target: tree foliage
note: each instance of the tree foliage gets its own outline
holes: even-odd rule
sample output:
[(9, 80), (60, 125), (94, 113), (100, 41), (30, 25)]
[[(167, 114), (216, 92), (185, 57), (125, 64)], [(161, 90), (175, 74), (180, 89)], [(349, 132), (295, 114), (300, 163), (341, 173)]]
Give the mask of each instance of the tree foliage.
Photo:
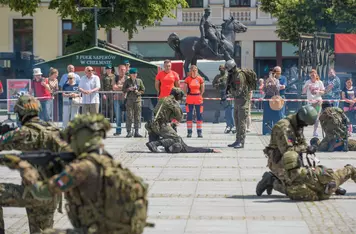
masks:
[(278, 19), (278, 26), (277, 33), (280, 38), (287, 40), (296, 45), (298, 44), (299, 33), (312, 33), (317, 32), (340, 33), (356, 32), (356, 24), (354, 24), (356, 17), (356, 1), (352, 0), (260, 0), (261, 4), (262, 10), (269, 13)]
[[(112, 7), (111, 3), (113, 2), (113, 12), (109, 10), (101, 10), (98, 15), (98, 26), (107, 30), (117, 27), (121, 30), (128, 33), (130, 40), (133, 36), (133, 34), (138, 32), (138, 26), (146, 27), (151, 26), (157, 21), (162, 21), (164, 16), (175, 17), (171, 10), (176, 8), (179, 4), (183, 7), (188, 7), (186, 0), (51, 0), (49, 4), (49, 9), (56, 10), (59, 15), (63, 18), (70, 18), (76, 23), (84, 23), (87, 25), (87, 29), (83, 31), (82, 35), (77, 36), (74, 38), (80, 39), (70, 46), (74, 48), (76, 43), (77, 44), (86, 49), (89, 42), (92, 45), (94, 41), (92, 37), (88, 39), (87, 37), (94, 34), (94, 16), (93, 11), (88, 10), (78, 11), (78, 7), (92, 7), (96, 5), (99, 7)], [(0, 0), (0, 4), (7, 5), (14, 11), (21, 12), (23, 16), (26, 15), (33, 15), (37, 10), (41, 1), (42, 0)]]

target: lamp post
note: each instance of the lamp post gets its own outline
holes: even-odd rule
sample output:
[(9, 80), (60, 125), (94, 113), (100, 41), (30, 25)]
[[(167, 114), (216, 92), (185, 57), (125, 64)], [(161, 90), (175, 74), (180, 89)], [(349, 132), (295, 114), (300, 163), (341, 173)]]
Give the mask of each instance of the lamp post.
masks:
[(78, 11), (87, 10), (94, 10), (94, 15), (95, 33), (95, 47), (98, 47), (98, 18), (98, 12), (101, 10), (105, 10), (109, 9), (113, 12), (114, 11), (114, 7), (113, 3), (110, 4), (113, 6), (109, 7), (99, 7), (96, 5), (93, 6), (95, 7), (77, 7)]

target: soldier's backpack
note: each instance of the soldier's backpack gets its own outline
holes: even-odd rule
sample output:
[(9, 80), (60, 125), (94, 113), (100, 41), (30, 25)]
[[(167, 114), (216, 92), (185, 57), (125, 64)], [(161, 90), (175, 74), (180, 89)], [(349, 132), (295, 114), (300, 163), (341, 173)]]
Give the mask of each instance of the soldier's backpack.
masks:
[(153, 224), (146, 223), (148, 202), (147, 199), (148, 186), (141, 177), (136, 176), (129, 170), (122, 167), (120, 163), (113, 160), (109, 154), (108, 157), (101, 156), (97, 154), (89, 154), (86, 158), (100, 165), (100, 169), (103, 183), (99, 198), (100, 196), (103, 200), (104, 204), (92, 205), (99, 209), (99, 207), (104, 209), (97, 211), (103, 223), (110, 227), (117, 227), (122, 230), (126, 230), (128, 231), (122, 233), (135, 234), (141, 234), (146, 226), (153, 226)]
[(345, 122), (345, 121), (349, 121), (348, 120), (346, 116), (343, 112), (342, 109), (333, 107), (327, 107), (321, 114), (319, 118), (323, 131), (327, 134), (333, 134), (331, 135), (341, 136), (344, 134)]
[(238, 68), (238, 72), (242, 72), (245, 76), (246, 77), (246, 81), (249, 91), (256, 90), (257, 84), (257, 76), (255, 72), (251, 69), (245, 68)]

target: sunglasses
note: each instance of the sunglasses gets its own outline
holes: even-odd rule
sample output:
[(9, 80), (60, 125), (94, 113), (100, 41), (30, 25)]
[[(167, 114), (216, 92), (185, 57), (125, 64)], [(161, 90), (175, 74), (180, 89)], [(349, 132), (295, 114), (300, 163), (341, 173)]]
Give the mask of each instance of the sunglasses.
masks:
[(89, 72), (93, 72), (95, 70), (86, 70)]
[(68, 78), (68, 80), (73, 80), (73, 78)]

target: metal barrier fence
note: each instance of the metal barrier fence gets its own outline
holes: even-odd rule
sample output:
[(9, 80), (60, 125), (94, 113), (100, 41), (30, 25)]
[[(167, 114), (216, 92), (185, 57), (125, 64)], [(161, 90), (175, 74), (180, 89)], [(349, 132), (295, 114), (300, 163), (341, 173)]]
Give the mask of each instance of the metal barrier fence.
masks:
[[(62, 127), (63, 123), (73, 118), (75, 114), (83, 113), (83, 104), (67, 106), (70, 105), (66, 99), (65, 94), (81, 94), (78, 92), (59, 91), (54, 93), (52, 99), (45, 105), (50, 116), (50, 121), (53, 121), (58, 127)], [(109, 119), (114, 129), (116, 126), (116, 116), (115, 105), (120, 105), (120, 109), (124, 108), (124, 99), (117, 101), (118, 98), (121, 94), (123, 97), (123, 92), (119, 91), (98, 91), (99, 95), (99, 102), (98, 106), (99, 112)], [(142, 107), (141, 112), (141, 119), (140, 123), (153, 117), (153, 110), (157, 102), (157, 97), (142, 97), (141, 104)], [(251, 101), (251, 112), (263, 113), (263, 101), (268, 101), (271, 99), (264, 99), (264, 95), (258, 90), (254, 90)], [(125, 125), (126, 121), (126, 115), (125, 111), (119, 111), (121, 115), (121, 124), (123, 129), (127, 127)], [(303, 104), (309, 101), (305, 99), (284, 99), (285, 103), (294, 102), (298, 103), (302, 102)], [(204, 101), (218, 101), (222, 100), (219, 98), (204, 98)], [(324, 100), (322, 101), (335, 102), (344, 102), (344, 100)], [(148, 114), (143, 115), (143, 109), (149, 109)], [(14, 101), (17, 99), (4, 99), (0, 101)], [(36, 97), (42, 102), (46, 99), (42, 97)], [(205, 102), (204, 105), (210, 106)], [(231, 97), (227, 100), (233, 100)], [(183, 109), (185, 105), (181, 105)], [(68, 113), (68, 109), (70, 109), (70, 113)]]

